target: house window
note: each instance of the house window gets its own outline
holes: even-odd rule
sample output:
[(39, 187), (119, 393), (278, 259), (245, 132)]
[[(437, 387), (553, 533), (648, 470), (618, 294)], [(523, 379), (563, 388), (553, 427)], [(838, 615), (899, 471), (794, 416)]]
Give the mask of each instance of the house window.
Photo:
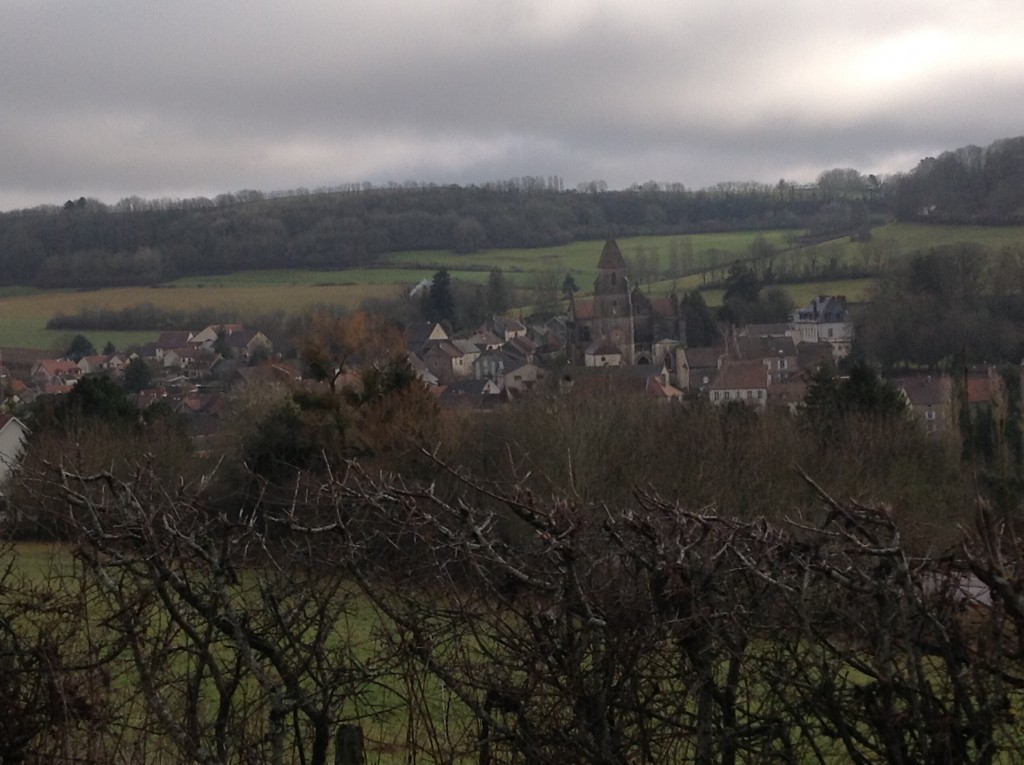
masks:
[(928, 409), (926, 412), (926, 420), (932, 421), (936, 419), (936, 412), (932, 409)]
[(778, 363), (777, 368), (780, 369), (786, 369), (787, 367), (787, 360), (783, 358), (779, 358), (781, 359), (778, 359)]
[(751, 390), (747, 390), (746, 393), (746, 398), (749, 399), (752, 397), (752, 392)]
[(758, 390), (758, 399), (763, 399), (765, 391), (763, 390)]
[(833, 338), (834, 332), (832, 328), (829, 328), (828, 331), (828, 338), (831, 339)]
[(729, 400), (730, 398), (731, 392), (729, 391), (725, 391), (724, 394), (724, 399)]
[(719, 400), (719, 392), (715, 391), (714, 394), (714, 399), (715, 401)]

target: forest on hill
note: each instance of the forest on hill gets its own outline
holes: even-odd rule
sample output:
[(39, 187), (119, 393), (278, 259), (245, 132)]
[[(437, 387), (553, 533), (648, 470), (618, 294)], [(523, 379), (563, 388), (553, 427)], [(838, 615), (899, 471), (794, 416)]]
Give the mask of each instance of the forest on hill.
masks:
[(1024, 137), (999, 141), (983, 149), (974, 145), (925, 159), (909, 173), (883, 178), (848, 169), (825, 170), (813, 185), (726, 183), (693, 192), (677, 184), (646, 183), (614, 192), (598, 181), (567, 191), (558, 177), (525, 177), (479, 186), (395, 185), (378, 189), (367, 184), (312, 191), (301, 189), (277, 194), (243, 191), (210, 199), (148, 200), (130, 196), (111, 206), (82, 196), (63, 205), (0, 213), (0, 265), (9, 285), (82, 288), (152, 284), (176, 278), (244, 270), (292, 268), (339, 269), (369, 265), (387, 254), (412, 250), (433, 250), (467, 253), (494, 248), (537, 248), (614, 236), (661, 235), (763, 229), (805, 230), (807, 241), (865, 232), (868, 225), (889, 219), (944, 223), (1020, 224), (1024, 219)]
[(111, 206), (86, 198), (51, 207), (0, 214), (0, 266), (11, 284), (47, 287), (90, 287), (149, 284), (175, 278), (248, 269), (291, 268), (337, 269), (370, 264), (385, 254), (411, 250), (444, 250), (463, 254), (489, 248), (534, 248), (607, 237), (759, 229), (805, 229), (814, 234), (844, 232), (887, 214), (886, 189), (880, 182), (862, 179), (856, 171), (832, 171), (832, 178), (854, 178), (855, 186), (829, 184), (829, 173), (813, 188), (792, 185), (726, 184), (694, 192), (652, 183), (622, 191), (605, 191), (599, 183), (568, 192), (542, 179), (526, 178), (481, 187), (431, 186), (380, 188), (357, 187), (313, 193), (299, 191), (277, 196), (251, 191), (205, 199), (147, 201), (131, 197)]
[(896, 179), (891, 200), (893, 213), (901, 220), (915, 220), (954, 224), (1008, 225), (1020, 223), (1024, 218), (1024, 137), (999, 140), (984, 148), (972, 145), (943, 153), (936, 158), (924, 158), (913, 171)]

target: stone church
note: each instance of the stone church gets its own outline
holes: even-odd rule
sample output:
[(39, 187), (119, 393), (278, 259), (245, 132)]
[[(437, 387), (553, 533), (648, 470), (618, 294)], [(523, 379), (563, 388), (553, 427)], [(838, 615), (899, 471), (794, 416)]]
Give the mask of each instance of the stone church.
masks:
[(592, 298), (570, 299), (569, 320), (573, 362), (590, 364), (592, 358), (615, 359), (607, 365), (625, 365), (659, 363), (669, 351), (673, 351), (684, 336), (677, 298), (674, 294), (668, 297), (650, 298), (630, 283), (625, 260), (615, 240), (610, 238), (605, 244), (598, 263), (598, 271)]

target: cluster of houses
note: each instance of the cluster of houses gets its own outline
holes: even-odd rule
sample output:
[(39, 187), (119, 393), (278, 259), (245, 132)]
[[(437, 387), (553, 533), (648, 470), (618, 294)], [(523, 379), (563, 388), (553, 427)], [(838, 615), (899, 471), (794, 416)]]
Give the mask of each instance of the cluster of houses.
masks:
[[(297, 368), (271, 359), (273, 348), (270, 340), (261, 331), (248, 329), (238, 324), (210, 325), (197, 332), (184, 330), (162, 332), (156, 340), (131, 351), (83, 356), (77, 359), (28, 357), (25, 352), (7, 350), (0, 360), (0, 382), (7, 398), (4, 404), (11, 409), (30, 404), (40, 395), (68, 393), (85, 375), (104, 375), (122, 383), (130, 364), (140, 362), (146, 364), (149, 386), (135, 394), (141, 409), (157, 401), (164, 401), (176, 411), (207, 423), (196, 422), (198, 432), (212, 428), (214, 418), (226, 403), (225, 391), (232, 381), (243, 379), (300, 379)], [(267, 363), (259, 367), (249, 366), (259, 360)]]
[(406, 327), (405, 335), (408, 360), (422, 381), (435, 391), (441, 405), (461, 407), (489, 406), (529, 392), (546, 380), (558, 357), (564, 353), (566, 326), (564, 319), (556, 318), (544, 324), (529, 327), (518, 319), (511, 317), (495, 317), (475, 332), (452, 335), (438, 322), (415, 322)]
[[(443, 407), (485, 409), (541, 389), (549, 394), (606, 397), (638, 396), (667, 403), (700, 397), (717, 406), (738, 402), (759, 409), (777, 407), (793, 411), (805, 398), (808, 374), (822, 364), (837, 362), (850, 354), (854, 332), (844, 296), (819, 296), (792, 313), (787, 322), (733, 328), (713, 347), (685, 347), (685, 324), (675, 297), (647, 298), (628, 278), (626, 264), (614, 240), (608, 240), (601, 255), (592, 297), (570, 300), (565, 314), (534, 325), (510, 316), (496, 316), (475, 331), (454, 335), (438, 322), (414, 322), (405, 328), (407, 360)], [(29, 403), (38, 395), (67, 393), (84, 375), (101, 374), (120, 380), (132, 363), (142, 360), (152, 381), (135, 395), (140, 408), (161, 400), (190, 419), (197, 435), (216, 430), (218, 416), (227, 404), (226, 391), (235, 382), (304, 384), (302, 371), (296, 364), (276, 358), (268, 336), (237, 324), (219, 324), (197, 331), (170, 331), (132, 352), (54, 359), (0, 359), (0, 384), (10, 405)], [(986, 370), (957, 384), (949, 377), (918, 377), (898, 381), (910, 409), (920, 417), (929, 433), (940, 434), (952, 428), (959, 403), (965, 400), (973, 412), (996, 406), (1004, 395), (998, 375)], [(0, 483), (24, 436), (24, 426), (8, 413), (0, 416)]]
[[(543, 384), (549, 392), (570, 393), (574, 391), (630, 393), (664, 401), (680, 401), (687, 397), (704, 397), (717, 404), (739, 401), (761, 408), (775, 403), (793, 408), (805, 395), (805, 374), (825, 362), (831, 362), (841, 357), (835, 345), (823, 340), (804, 341), (806, 329), (793, 322), (777, 325), (753, 325), (734, 331), (716, 347), (688, 348), (679, 339), (661, 338), (642, 352), (630, 353), (603, 338), (589, 341), (583, 350), (572, 346), (573, 324), (571, 318), (558, 317), (542, 324), (528, 325), (515, 318), (496, 317), (476, 331), (453, 337), (439, 323), (421, 322), (406, 328), (408, 359), (423, 381), (436, 390), (441, 404), (485, 406), (520, 396)], [(847, 320), (842, 335), (846, 353), (852, 330)], [(574, 350), (580, 357), (572, 365)]]
[(976, 369), (968, 369), (955, 377), (949, 374), (914, 376), (893, 381), (903, 393), (908, 405), (916, 417), (922, 422), (927, 433), (936, 437), (951, 433), (958, 435), (961, 418), (967, 417), (976, 423), (981, 416), (989, 416), (999, 419), (1009, 415), (1008, 391), (1004, 380), (995, 367), (987, 366)]
[(804, 374), (824, 362), (849, 356), (854, 329), (843, 296), (819, 296), (780, 325), (756, 325), (734, 331), (713, 348), (686, 348), (685, 323), (675, 296), (649, 297), (631, 282), (624, 257), (614, 239), (607, 240), (600, 256), (592, 294), (585, 298), (571, 297), (566, 314), (539, 325), (527, 325), (514, 318), (496, 317), (475, 332), (452, 337), (440, 325), (427, 323), (410, 327), (407, 333), (409, 358), (427, 384), (438, 387), (441, 402), (480, 405), (523, 394), (558, 370), (553, 390), (642, 395), (664, 401), (682, 400), (686, 395), (703, 396), (718, 404), (739, 400), (757, 407), (779, 404), (792, 408), (804, 397)]

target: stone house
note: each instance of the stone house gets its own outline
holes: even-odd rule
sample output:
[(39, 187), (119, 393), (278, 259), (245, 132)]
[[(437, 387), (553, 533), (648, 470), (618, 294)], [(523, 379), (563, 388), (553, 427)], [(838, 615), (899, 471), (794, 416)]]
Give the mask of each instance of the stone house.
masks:
[(738, 401), (763, 409), (767, 404), (767, 399), (770, 382), (770, 371), (760, 359), (748, 360), (723, 359), (714, 380), (709, 385), (709, 394), (711, 402), (716, 405), (723, 405), (731, 401)]

